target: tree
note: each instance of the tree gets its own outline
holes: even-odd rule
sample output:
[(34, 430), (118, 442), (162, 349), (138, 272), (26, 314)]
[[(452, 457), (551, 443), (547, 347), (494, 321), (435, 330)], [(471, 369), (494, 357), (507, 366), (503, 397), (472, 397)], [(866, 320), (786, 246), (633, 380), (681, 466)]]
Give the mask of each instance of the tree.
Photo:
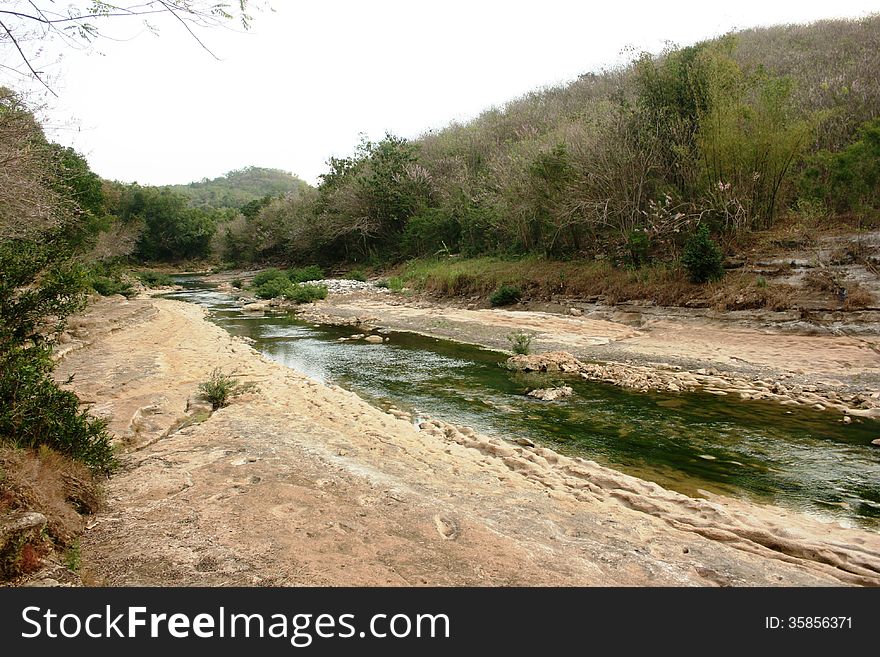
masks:
[(238, 21), (244, 29), (249, 29), (252, 18), (248, 11), (254, 0), (234, 0), (230, 3), (219, 0), (132, 0), (111, 3), (101, 0), (84, 0), (56, 3), (52, 0), (13, 0), (0, 4), (0, 47), (12, 50), (19, 62), (14, 66), (4, 65), (0, 68), (17, 75), (36, 79), (54, 94), (37, 62), (38, 53), (49, 41), (60, 41), (66, 48), (83, 48), (106, 36), (102, 30), (111, 20), (140, 20), (150, 32), (158, 33), (158, 21), (163, 18), (170, 19), (180, 25), (201, 47), (214, 56), (199, 35), (202, 29), (226, 26), (232, 21)]

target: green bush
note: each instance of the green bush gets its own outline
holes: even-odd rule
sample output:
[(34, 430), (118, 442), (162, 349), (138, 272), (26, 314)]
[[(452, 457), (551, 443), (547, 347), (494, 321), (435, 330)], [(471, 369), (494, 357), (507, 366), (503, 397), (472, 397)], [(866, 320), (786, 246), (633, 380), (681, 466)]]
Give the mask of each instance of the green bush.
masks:
[(13, 347), (0, 351), (0, 442), (10, 443), (18, 447), (35, 448), (43, 445), (83, 463), (95, 472), (108, 474), (116, 464), (105, 422), (91, 416), (80, 408), (80, 401), (73, 392), (62, 389), (52, 378), (53, 363), (49, 346)]
[(360, 270), (354, 270), (348, 274), (348, 279), (361, 282), (366, 282), (367, 278), (364, 272)]
[(103, 296), (110, 296), (118, 294), (129, 297), (135, 294), (131, 284), (118, 278), (114, 278), (105, 276), (97, 276), (90, 279), (90, 284), (92, 289), (99, 294)]
[(647, 234), (643, 231), (636, 230), (629, 233), (627, 237), (625, 258), (628, 266), (635, 268), (639, 268), (649, 263), (650, 242)]
[(723, 258), (720, 248), (710, 236), (708, 228), (705, 224), (701, 224), (698, 228), (688, 239), (683, 249), (682, 262), (692, 282), (700, 284), (720, 279), (724, 275)]
[(299, 284), (292, 287), (289, 291), (284, 294), (284, 297), (299, 304), (313, 302), (313, 301), (326, 299), (328, 292), (326, 285), (304, 284)]
[(163, 273), (151, 271), (142, 271), (137, 273), (137, 277), (145, 286), (150, 287), (170, 286), (173, 285), (173, 281), (171, 277)]
[(288, 280), (285, 275), (280, 277), (271, 278), (255, 288), (255, 295), (261, 299), (269, 299), (285, 297), (295, 289), (295, 285)]
[(494, 291), (490, 298), (490, 302), (492, 306), (501, 306), (510, 305), (519, 301), (522, 296), (520, 289), (514, 286), (506, 285), (502, 285)]
[(254, 278), (252, 282), (252, 287), (256, 289), (262, 286), (272, 280), (280, 279), (289, 280), (285, 272), (276, 268), (270, 268), (258, 273)]
[(516, 354), (527, 355), (531, 352), (531, 344), (533, 339), (533, 335), (523, 332), (513, 332), (506, 336), (511, 346), (512, 351)]
[(232, 287), (236, 288), (237, 289), (242, 289), (242, 288), (244, 284), (242, 279), (240, 278), (234, 278), (231, 282)]
[(316, 265), (311, 265), (306, 267), (297, 269), (292, 269), (287, 272), (287, 276), (292, 283), (302, 283), (312, 281), (323, 280), (325, 276), (323, 269)]
[(800, 183), (801, 194), (806, 198), (824, 203), (840, 212), (880, 208), (880, 117), (862, 125), (855, 141), (839, 152), (820, 151), (812, 157), (804, 171)]
[(255, 384), (237, 381), (233, 376), (225, 374), (221, 368), (215, 368), (208, 380), (199, 384), (200, 397), (211, 404), (214, 410), (228, 406), (233, 398), (257, 389)]

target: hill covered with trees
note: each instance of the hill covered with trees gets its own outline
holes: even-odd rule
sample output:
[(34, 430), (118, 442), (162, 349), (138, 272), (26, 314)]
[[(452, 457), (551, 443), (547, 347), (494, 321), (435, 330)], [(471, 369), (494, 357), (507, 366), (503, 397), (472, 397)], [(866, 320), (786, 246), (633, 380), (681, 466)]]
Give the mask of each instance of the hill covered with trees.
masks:
[(248, 203), (267, 197), (276, 197), (301, 191), (309, 185), (293, 174), (277, 169), (251, 166), (232, 171), (213, 179), (205, 179), (187, 184), (167, 186), (169, 190), (187, 198), (190, 205), (194, 207), (227, 208), (239, 209)]
[[(624, 68), (582, 75), (571, 83), (536, 91), (463, 124), (454, 123), (410, 141), (390, 135), (378, 142), (362, 141), (348, 158), (331, 158), (319, 186), (277, 200), (226, 230), (226, 259), (238, 261), (355, 262), (380, 265), (447, 254), (592, 262), (603, 259), (603, 280), (609, 266), (631, 271), (649, 267), (659, 279), (702, 281), (721, 275), (718, 247), (752, 233), (772, 229), (782, 218), (817, 222), (842, 219), (862, 226), (876, 221), (880, 207), (880, 77), (880, 15), (858, 20), (840, 20), (748, 30), (654, 55), (644, 54)], [(473, 289), (463, 280), (460, 292)]]

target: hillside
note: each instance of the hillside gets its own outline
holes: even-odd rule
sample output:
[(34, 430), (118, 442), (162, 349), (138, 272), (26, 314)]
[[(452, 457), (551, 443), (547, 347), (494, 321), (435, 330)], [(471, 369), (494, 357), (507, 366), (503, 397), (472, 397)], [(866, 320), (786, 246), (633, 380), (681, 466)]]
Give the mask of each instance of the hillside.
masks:
[[(638, 271), (639, 285), (614, 295), (618, 298), (653, 298), (656, 286), (681, 289), (723, 278), (723, 262), (742, 261), (745, 252), (768, 241), (767, 234), (800, 234), (798, 248), (813, 248), (809, 240), (824, 231), (875, 228), (880, 218), (880, 85), (880, 14), (865, 18), (751, 29), (653, 55), (646, 52), (622, 68), (583, 75), (568, 84), (537, 90), (465, 123), (454, 123), (410, 141), (390, 134), (378, 142), (363, 141), (348, 158), (332, 158), (318, 188), (272, 204), (229, 233), (227, 259), (243, 263), (243, 254), (256, 261), (357, 262), (381, 267), (419, 258), (475, 257), (528, 258), (602, 266), (598, 295), (605, 283)], [(477, 293), (482, 272), (475, 270), (443, 291), (455, 295)], [(740, 288), (760, 286), (758, 303), (776, 303), (764, 291), (767, 281), (756, 276), (739, 282)], [(521, 273), (536, 271), (534, 264), (525, 263)], [(667, 301), (680, 304), (684, 297), (678, 293)], [(568, 293), (567, 278), (557, 286)]]
[(222, 176), (182, 185), (173, 185), (166, 188), (188, 197), (191, 206), (198, 207), (229, 208), (240, 208), (249, 202), (268, 196), (281, 196), (289, 192), (300, 191), (309, 185), (294, 175), (278, 169), (264, 168), (251, 166), (229, 172)]

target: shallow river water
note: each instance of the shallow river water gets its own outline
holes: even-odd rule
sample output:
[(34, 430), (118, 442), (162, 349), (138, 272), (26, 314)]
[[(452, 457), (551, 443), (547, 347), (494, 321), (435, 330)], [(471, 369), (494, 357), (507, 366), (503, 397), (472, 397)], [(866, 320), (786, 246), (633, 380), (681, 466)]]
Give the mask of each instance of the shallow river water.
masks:
[[(234, 335), (249, 337), (263, 354), (318, 381), (335, 383), (382, 407), (394, 406), (502, 437), (523, 436), (561, 452), (584, 457), (690, 495), (699, 495), (702, 490), (778, 505), (873, 528), (880, 528), (880, 450), (869, 443), (880, 435), (880, 422), (868, 421), (844, 425), (836, 414), (754, 401), (742, 401), (701, 393), (643, 393), (566, 376), (520, 374), (505, 370), (503, 353), (409, 333), (387, 333), (387, 343), (339, 342), (338, 338), (356, 333), (352, 328), (317, 325), (285, 315), (266, 316), (242, 314), (234, 300), (195, 278), (180, 277), (185, 289), (165, 296), (207, 306), (212, 320)], [(558, 402), (542, 402), (524, 395), (529, 390), (563, 383), (574, 387), (574, 396)]]

